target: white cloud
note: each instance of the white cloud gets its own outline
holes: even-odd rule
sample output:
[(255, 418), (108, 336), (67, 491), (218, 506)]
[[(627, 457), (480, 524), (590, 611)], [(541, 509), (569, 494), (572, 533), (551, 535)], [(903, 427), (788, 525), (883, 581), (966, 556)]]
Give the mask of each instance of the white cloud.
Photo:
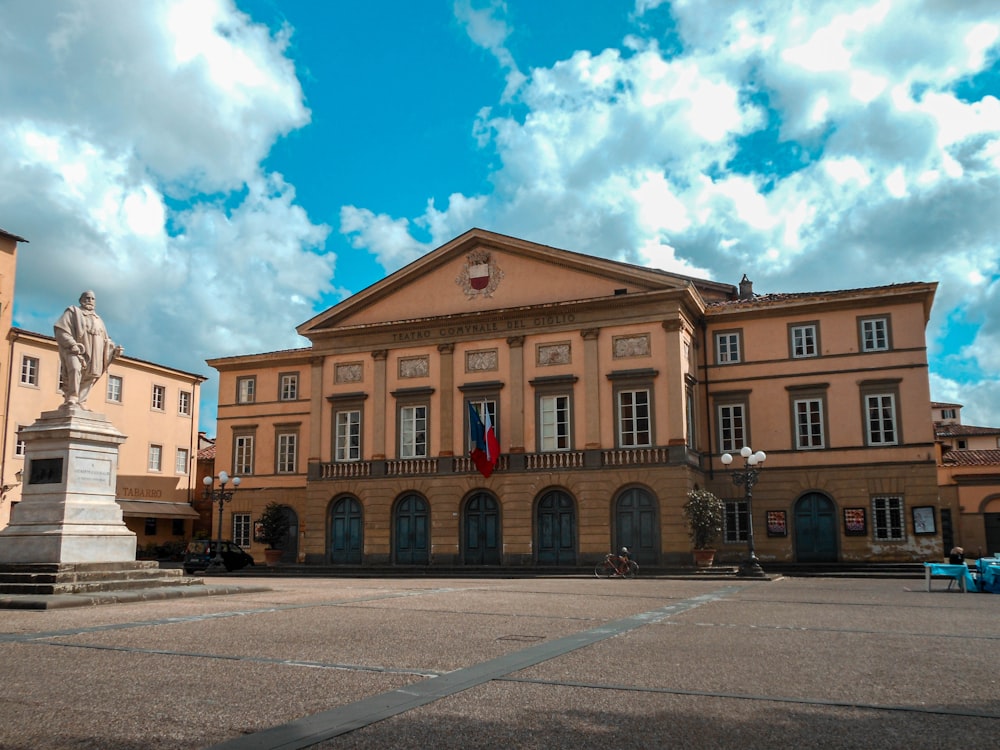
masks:
[[(260, 164), (278, 137), (310, 121), (292, 62), (287, 58), (288, 30), (274, 35), (238, 11), (230, 0), (145, 0), (141, 2), (52, 0), (44, 3), (5, 3), (0, 57), (0, 212), (5, 226), (31, 240), (19, 253), (15, 318), (23, 327), (48, 333), (59, 310), (76, 299), (84, 287), (94, 288), (111, 334), (134, 356), (211, 376), (204, 358), (300, 345), (293, 327), (311, 316), (317, 299), (337, 292), (330, 286), (335, 258), (322, 250), (329, 228), (312, 223), (281, 176), (262, 172)], [(204, 401), (211, 408), (215, 386), (209, 383)]]
[[(480, 147), (496, 151), (493, 193), (454, 205), (476, 208), (483, 226), (577, 250), (675, 269), (702, 269), (714, 278), (735, 282), (747, 270), (761, 291), (846, 288), (908, 280), (941, 280), (928, 340), (943, 337), (953, 309), (982, 315), (982, 329), (965, 354), (979, 363), (981, 375), (962, 375), (974, 397), (989, 399), (994, 422), (1000, 425), (1000, 393), (984, 385), (998, 368), (997, 312), (968, 294), (968, 285), (990, 278), (1000, 259), (1000, 230), (994, 218), (1000, 190), (1000, 104), (994, 96), (958, 98), (955, 87), (988, 66), (997, 66), (1000, 14), (995, 4), (841, 0), (772, 0), (749, 5), (720, 0), (677, 0), (669, 5), (681, 45), (669, 54), (658, 47), (664, 29), (654, 28), (657, 0), (636, 0), (635, 13), (641, 24), (617, 49), (585, 50), (535, 69), (517, 90), (518, 109), (484, 109), (474, 125)], [(428, 223), (451, 225), (437, 209), (408, 221), (352, 207), (352, 216), (367, 216), (368, 229), (405, 253), (379, 252), (390, 269), (417, 250), (410, 230)], [(486, 38), (468, 13), (457, 14), (480, 45), (504, 49), (520, 30), (503, 21), (503, 5), (494, 2), (488, 11), (494, 34)], [(763, 147), (742, 138), (763, 137)], [(354, 231), (357, 248), (368, 243)], [(516, 69), (516, 61), (504, 60), (502, 67)]]

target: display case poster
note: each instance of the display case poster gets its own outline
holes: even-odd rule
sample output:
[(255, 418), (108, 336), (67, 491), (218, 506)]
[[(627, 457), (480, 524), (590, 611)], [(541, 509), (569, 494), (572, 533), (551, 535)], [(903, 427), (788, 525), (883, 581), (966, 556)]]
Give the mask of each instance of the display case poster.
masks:
[(766, 511), (767, 535), (770, 537), (783, 537), (787, 536), (787, 529), (786, 512), (782, 510)]
[(843, 512), (844, 516), (844, 532), (846, 536), (863, 536), (867, 534), (866, 523), (866, 509), (862, 507), (857, 508), (845, 508)]

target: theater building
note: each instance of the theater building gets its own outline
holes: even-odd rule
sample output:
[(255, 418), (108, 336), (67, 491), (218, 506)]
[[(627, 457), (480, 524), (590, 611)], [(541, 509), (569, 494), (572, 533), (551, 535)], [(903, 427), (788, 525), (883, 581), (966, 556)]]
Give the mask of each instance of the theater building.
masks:
[[(253, 540), (253, 521), (271, 500), (285, 504), (293, 524), (284, 559), (335, 565), (566, 567), (589, 565), (611, 550), (628, 545), (641, 566), (688, 564), (692, 554), (680, 507), (692, 488), (708, 488), (727, 501), (726, 524), (716, 560), (735, 561), (746, 555), (749, 519), (761, 561), (906, 561), (941, 557), (948, 510), (939, 503), (924, 334), (937, 285), (919, 282), (844, 291), (757, 295), (746, 277), (736, 286), (570, 252), (476, 229), (469, 231), (297, 327), (311, 345), (298, 349), (209, 360), (220, 376), (215, 468), (241, 477), (242, 485), (225, 510), (223, 531), (262, 559), (262, 546)], [(749, 509), (743, 491), (719, 457), (748, 445), (767, 454)], [(488, 415), (501, 450), (494, 472), (485, 478), (470, 458), (470, 405), (483, 423)]]

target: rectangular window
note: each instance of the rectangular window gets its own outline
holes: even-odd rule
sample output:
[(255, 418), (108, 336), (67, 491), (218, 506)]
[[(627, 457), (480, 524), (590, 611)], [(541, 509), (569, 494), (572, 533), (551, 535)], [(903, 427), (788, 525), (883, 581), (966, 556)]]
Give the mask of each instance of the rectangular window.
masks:
[(618, 392), (618, 418), (619, 446), (625, 448), (651, 446), (650, 405), (650, 395), (648, 390), (642, 390), (624, 390)]
[(720, 453), (731, 453), (739, 451), (747, 442), (745, 405), (740, 403), (733, 404), (721, 404), (717, 407), (718, 411), (718, 421), (719, 449)]
[(180, 415), (189, 416), (191, 415), (191, 408), (192, 396), (191, 392), (181, 390), (178, 393), (178, 412)]
[(570, 398), (566, 395), (555, 395), (539, 397), (540, 447), (542, 452), (561, 451), (567, 451), (571, 449), (570, 430)]
[(122, 377), (108, 374), (106, 397), (107, 402), (114, 403), (122, 403), (122, 391), (123, 381)]
[(883, 445), (894, 445), (898, 443), (896, 420), (895, 399), (893, 394), (870, 394), (865, 396), (866, 434), (868, 445), (876, 446)]
[(298, 373), (287, 373), (281, 375), (279, 381), (279, 400), (286, 401), (295, 401), (298, 397)]
[(427, 406), (405, 406), (400, 408), (400, 459), (424, 458), (428, 455), (427, 436)]
[(901, 497), (874, 497), (873, 502), (873, 531), (875, 540), (904, 540), (904, 525), (903, 502)]
[(296, 469), (297, 447), (297, 439), (298, 435), (295, 433), (282, 433), (277, 435), (277, 464), (276, 469), (277, 473), (286, 474), (295, 473)]
[(178, 474), (187, 474), (188, 470), (189, 456), (189, 450), (180, 448), (176, 450), (175, 461), (175, 472)]
[(245, 548), (249, 546), (251, 542), (251, 537), (252, 525), (250, 513), (234, 513), (232, 518), (233, 526), (232, 541), (241, 547)]
[(37, 387), (39, 376), (39, 359), (23, 355), (21, 365), (20, 384)]
[(796, 449), (801, 450), (825, 448), (824, 434), (823, 399), (806, 399), (794, 400), (793, 404), (796, 432)]
[(144, 532), (146, 536), (155, 536), (157, 533), (157, 520), (154, 516), (153, 518), (146, 518), (144, 525)]
[(696, 447), (696, 415), (695, 396), (692, 389), (688, 388), (686, 394), (686, 420), (687, 438), (686, 443), (688, 448), (693, 449)]
[(233, 467), (235, 475), (240, 476), (253, 475), (254, 435), (237, 435), (234, 439), (234, 456)]
[(747, 502), (742, 500), (725, 501), (724, 524), (724, 539), (726, 543), (733, 543), (746, 542), (748, 538), (749, 515)]
[(817, 329), (816, 324), (797, 324), (790, 327), (790, 336), (791, 354), (792, 358), (806, 358), (818, 356)]
[(151, 409), (158, 411), (163, 411), (165, 402), (165, 387), (160, 385), (153, 385), (152, 388)]
[(148, 457), (148, 470), (152, 472), (158, 472), (162, 471), (162, 446), (158, 445), (152, 444), (149, 446)]
[[(24, 440), (20, 438), (19, 433), (16, 438), (14, 455), (17, 457), (24, 457), (26, 453), (26, 444)], [(19, 432), (22, 427), (22, 425), (18, 424), (15, 431)]]
[(884, 317), (879, 317), (875, 318), (860, 319), (861, 345), (861, 350), (864, 352), (887, 351), (890, 347), (888, 318)]
[(172, 527), (171, 532), (174, 537), (182, 537), (186, 536), (185, 523), (184, 519), (172, 519)]
[(739, 332), (729, 332), (725, 333), (717, 333), (715, 337), (716, 347), (716, 360), (717, 364), (724, 364), (737, 363), (741, 361), (740, 342), (740, 336)]
[(955, 419), (957, 415), (957, 410), (953, 408), (945, 408), (947, 409), (942, 409), (941, 414), (942, 419)]
[[(497, 422), (497, 401), (494, 399), (479, 399), (469, 400), (466, 404), (471, 404), (485, 426), (485, 413), (489, 414), (492, 427), (499, 440), (500, 432)], [(468, 406), (465, 411), (467, 416), (465, 433), (466, 437), (466, 452), (471, 451), (473, 447), (471, 441), (471, 433), (468, 423)]]
[(335, 462), (359, 461), (361, 457), (361, 441), (360, 437), (361, 421), (361, 410), (337, 411), (335, 418), (336, 427), (335, 448)]
[(256, 380), (255, 376), (248, 376), (237, 378), (237, 402), (241, 404), (255, 403), (255, 392)]

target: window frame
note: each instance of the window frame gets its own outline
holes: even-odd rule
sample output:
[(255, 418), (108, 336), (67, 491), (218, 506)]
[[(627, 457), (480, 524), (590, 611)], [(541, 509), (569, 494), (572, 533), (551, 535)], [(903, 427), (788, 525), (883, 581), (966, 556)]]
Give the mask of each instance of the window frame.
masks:
[(253, 524), (250, 512), (237, 511), (232, 513), (231, 520), (231, 525), (232, 529), (231, 538), (234, 543), (245, 549), (250, 546), (252, 538)]
[[(652, 387), (632, 386), (623, 386), (614, 390), (616, 426), (616, 440), (618, 448), (627, 449), (650, 447), (655, 444), (653, 436), (653, 391)], [(645, 416), (636, 413), (626, 417), (625, 413), (629, 408), (638, 413), (645, 409)], [(640, 404), (635, 401), (635, 397), (642, 393), (645, 398), (645, 404)], [(631, 396), (633, 400), (631, 404), (623, 404), (624, 396)], [(644, 433), (645, 441), (640, 440)], [(644, 420), (645, 426), (640, 426)], [(627, 423), (632, 426), (627, 429)]]
[(299, 379), (300, 373), (296, 371), (278, 373), (278, 389), (277, 400), (285, 402), (298, 400), (299, 386)]
[(192, 409), (193, 395), (191, 391), (180, 389), (178, 393), (177, 409), (180, 416), (192, 416)]
[(151, 410), (158, 412), (165, 412), (166, 392), (166, 386), (159, 384), (153, 384), (151, 388), (151, 397), (150, 406)]
[[(732, 329), (730, 330), (718, 331), (714, 332), (713, 343), (713, 348), (715, 356), (715, 364), (721, 366), (743, 363), (745, 360), (744, 354), (743, 333), (743, 329)], [(723, 355), (723, 340), (728, 341), (725, 357)], [(735, 357), (732, 356), (731, 348), (735, 345)]]
[[(888, 313), (875, 315), (863, 316), (857, 319), (859, 342), (859, 351), (863, 353), (879, 353), (893, 350), (891, 317)], [(878, 345), (879, 341), (873, 340), (871, 346), (868, 345), (869, 338), (866, 334), (866, 324), (882, 323), (884, 340), (883, 345)]]
[(280, 426), (276, 431), (275, 438), (275, 473), (285, 475), (298, 473), (299, 444), (299, 430)]
[[(872, 538), (876, 541), (906, 541), (906, 534), (905, 504), (902, 496), (894, 495), (876, 495), (871, 498), (872, 518)], [(898, 519), (894, 519), (894, 514), (898, 514)], [(880, 503), (885, 506), (880, 508)]]
[(251, 404), (256, 403), (256, 375), (249, 375), (247, 376), (238, 376), (236, 379), (236, 389), (235, 398), (237, 404)]
[[(737, 394), (715, 395), (716, 439), (719, 453), (737, 453), (746, 445), (750, 445), (749, 392)], [(726, 435), (727, 431), (724, 424), (726, 418), (723, 413), (725, 409), (740, 409), (739, 419), (743, 422), (739, 428), (740, 435), (734, 434), (727, 439)]]
[(26, 354), (22, 354), (19, 381), (19, 385), (27, 387), (38, 388), (40, 377), (40, 359)]
[(147, 472), (152, 473), (163, 473), (163, 445), (150, 443), (148, 446), (147, 457)]
[[(107, 403), (119, 404), (123, 404), (123, 391), (124, 379), (122, 376), (114, 375), (109, 373), (108, 376), (105, 390)], [(112, 386), (116, 383), (116, 387)]]
[[(903, 444), (899, 392), (900, 379), (889, 379), (891, 380), (863, 381), (860, 385), (861, 408), (862, 422), (862, 433), (865, 445), (872, 448), (897, 446)], [(889, 398), (891, 403), (891, 414), (893, 438), (889, 440), (874, 440), (872, 429), (872, 406), (870, 400), (875, 398), (882, 399)], [(880, 412), (885, 408), (883, 404), (879, 404), (877, 408)], [(886, 431), (880, 420), (880, 433)]]
[(748, 541), (750, 520), (749, 505), (745, 499), (730, 499), (724, 500), (723, 525), (723, 539), (725, 543), (730, 544), (746, 543)]
[[(786, 388), (789, 396), (789, 408), (792, 449), (798, 451), (821, 450), (826, 449), (830, 446), (829, 435), (829, 418), (827, 398), (828, 384), (802, 386), (790, 386)], [(809, 415), (814, 414), (818, 416), (819, 425), (818, 444), (804, 444), (802, 430), (803, 424), (801, 419), (803, 415), (799, 407), (803, 404), (814, 404), (818, 404), (818, 409), (814, 411), (810, 410)], [(808, 425), (810, 438), (815, 436), (815, 426), (811, 420)]]
[(234, 476), (253, 476), (255, 465), (256, 430), (238, 430), (234, 429), (232, 447), (232, 463)]
[(190, 456), (189, 452), (187, 448), (176, 448), (175, 453), (175, 466), (174, 468), (175, 474), (182, 475), (187, 475), (189, 470)]
[(412, 460), (428, 458), (430, 453), (429, 434), (429, 405), (425, 403), (398, 404), (397, 411), (397, 456), (403, 460)]
[[(819, 357), (821, 353), (819, 335), (819, 321), (803, 321), (803, 322), (788, 323), (789, 349), (789, 356), (793, 359), (806, 359)], [(798, 333), (803, 333), (811, 330), (811, 340), (803, 344), (797, 344)], [(800, 345), (804, 351), (797, 353)], [(811, 344), (811, 351), (807, 350)]]
[(499, 395), (476, 395), (474, 396), (467, 396), (464, 400), (463, 416), (464, 430), (464, 448), (466, 456), (473, 448), (471, 437), (471, 427), (469, 417), (469, 408), (470, 404), (475, 409), (481, 421), (485, 424), (485, 418), (483, 412), (484, 406), (489, 413), (494, 432), (499, 440), (500, 434), (500, 428), (498, 423), (499, 409)]

